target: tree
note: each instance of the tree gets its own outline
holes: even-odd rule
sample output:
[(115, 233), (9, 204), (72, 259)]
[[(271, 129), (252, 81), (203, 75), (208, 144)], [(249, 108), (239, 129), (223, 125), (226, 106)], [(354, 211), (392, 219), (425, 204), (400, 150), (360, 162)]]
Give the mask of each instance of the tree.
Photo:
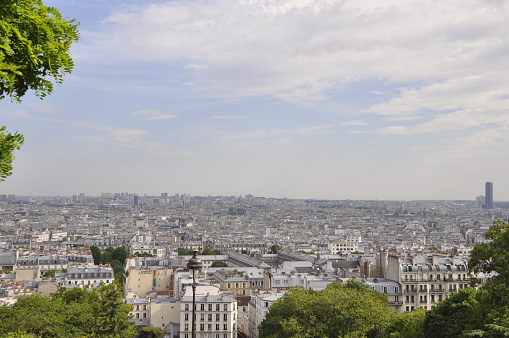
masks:
[(148, 252), (144, 252), (140, 253), (141, 252), (137, 252), (133, 255), (136, 257), (153, 257), (153, 255), (152, 254)]
[(33, 90), (37, 96), (42, 98), (53, 92), (53, 83), (47, 78), (52, 78), (57, 84), (61, 84), (64, 76), (72, 71), (74, 65), (70, 52), (71, 43), (78, 41), (79, 33), (77, 28), (79, 24), (74, 20), (63, 19), (61, 12), (55, 8), (43, 6), (42, 0), (3, 0), (0, 9), (0, 99), (10, 96), (13, 100), (20, 101), (21, 97), (29, 90)]
[(487, 278), (480, 289), (484, 291), (483, 298), (480, 302), (484, 310), (485, 324), (493, 326), (486, 326), (487, 332), (499, 330), (495, 327), (498, 326), (509, 328), (509, 295), (509, 223), (498, 220), (494, 222), (490, 229), (484, 234), (489, 243), (482, 243), (476, 244), (470, 253), (469, 269), (475, 274), (483, 274)]
[(488, 284), (495, 284), (502, 283), (509, 280), (509, 224), (500, 220), (496, 221), (485, 234), (485, 237), (490, 243), (482, 243), (476, 244), (470, 253), (469, 269), (476, 274), (480, 273), (489, 274), (497, 274), (487, 280)]
[(54, 278), (56, 273), (56, 270), (54, 269), (50, 269), (52, 270), (48, 270), (43, 273), (43, 277), (49, 277)]
[(114, 249), (112, 253), (112, 259), (115, 260), (116, 260), (123, 264), (127, 258), (128, 257), (128, 253), (126, 249), (123, 247), (118, 247)]
[(390, 326), (386, 329), (386, 333), (388, 337), (395, 338), (405, 338), (409, 337), (416, 338), (424, 338), (424, 331), (423, 324), (426, 317), (427, 310), (420, 308), (408, 313), (399, 313), (395, 315)]
[[(19, 150), (24, 141), (24, 136), (18, 133), (10, 133), (6, 131), (6, 127), (2, 126), (0, 129), (0, 181), (4, 181), (6, 177), (10, 176), (12, 173), (12, 162), (15, 158), (13, 154), (14, 150)], [(1, 59), (0, 60), (0, 68), (1, 66)], [(0, 70), (0, 77), (1, 75), (1, 68)], [(0, 50), (1, 52), (1, 45)], [(1, 14), (1, 8), (0, 11)]]
[(467, 288), (451, 294), (443, 301), (434, 306), (426, 315), (424, 326), (425, 337), (445, 337), (458, 337), (464, 335), (466, 331), (472, 330), (480, 328), (484, 325), (484, 318), (482, 302), (484, 291), (471, 288)]
[(60, 301), (54, 301), (42, 296), (21, 297), (10, 309), (1, 311), (0, 334), (12, 332), (17, 332), (30, 333), (42, 337), (61, 337), (70, 336), (70, 331), (65, 322), (64, 316), (62, 315), (65, 311), (65, 305)]
[(79, 288), (66, 289), (62, 288), (51, 298), (35, 295), (20, 298), (12, 307), (0, 307), (0, 337), (80, 337), (135, 337), (135, 324), (129, 321), (129, 313), (131, 306), (124, 303), (121, 294), (121, 289), (116, 282), (110, 285), (103, 285), (98, 289), (90, 290)]
[(222, 250), (216, 249), (205, 248), (201, 253), (201, 255), (220, 255)]
[(211, 265), (211, 267), (226, 267), (228, 266), (226, 262), (222, 261), (214, 261)]
[(100, 250), (97, 246), (93, 246), (89, 248), (92, 254), (94, 262), (95, 265), (99, 265), (101, 263), (101, 259), (102, 255)]
[(103, 264), (110, 263), (114, 260), (113, 259), (111, 251), (106, 250), (101, 256), (101, 261)]
[(265, 319), (260, 326), (260, 338), (269, 337), (383, 337), (384, 329), (388, 326), (393, 315), (387, 304), (387, 297), (359, 282), (350, 281), (344, 284), (338, 282), (329, 284), (325, 290), (321, 291), (306, 290), (300, 287), (293, 288), (272, 305)]
[[(0, 100), (8, 96), (12, 99), (19, 102), (28, 90), (33, 90), (40, 99), (53, 92), (54, 87), (49, 78), (53, 78), (57, 84), (61, 84), (64, 76), (72, 71), (74, 64), (69, 51), (72, 43), (79, 40), (78, 23), (74, 20), (65, 20), (56, 8), (43, 6), (42, 0), (2, 0), (0, 7)], [(0, 130), (0, 182), (12, 174), (12, 162), (14, 158), (13, 152), (21, 147), (24, 141), (23, 135), (16, 133), (12, 134), (5, 131), (7, 127), (3, 126)]]
[(273, 244), (275, 245), (272, 245), (269, 252), (272, 254), (277, 254), (278, 251), (281, 250), (281, 246), (277, 245), (278, 244)]
[(163, 330), (159, 328), (150, 326), (146, 327), (143, 327), (140, 331), (137, 337), (138, 338), (157, 338), (162, 336), (163, 332)]
[(179, 255), (191, 255), (193, 254), (193, 250), (191, 249), (179, 249), (178, 252)]
[(100, 307), (98, 313), (98, 321), (97, 334), (102, 337), (117, 337), (121, 338), (126, 337), (133, 337), (135, 334), (135, 324), (129, 321), (129, 314), (132, 308), (132, 307), (124, 302), (122, 296), (122, 288), (119, 282), (114, 282), (114, 283), (101, 287), (98, 291)]

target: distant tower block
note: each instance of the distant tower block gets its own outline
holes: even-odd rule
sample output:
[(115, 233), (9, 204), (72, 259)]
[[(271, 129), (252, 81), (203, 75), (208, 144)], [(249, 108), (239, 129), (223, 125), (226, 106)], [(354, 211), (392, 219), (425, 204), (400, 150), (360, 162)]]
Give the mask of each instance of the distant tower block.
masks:
[(485, 197), (486, 209), (493, 209), (494, 206), (493, 201), (493, 183), (491, 182), (486, 182), (485, 187)]

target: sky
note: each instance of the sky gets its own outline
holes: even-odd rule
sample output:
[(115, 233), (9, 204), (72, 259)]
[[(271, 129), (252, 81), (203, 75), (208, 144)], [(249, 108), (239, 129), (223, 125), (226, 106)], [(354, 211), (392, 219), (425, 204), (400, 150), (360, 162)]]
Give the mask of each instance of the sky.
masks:
[(483, 193), (486, 180), (494, 183), (494, 200), (509, 200), (509, 33), (509, 1), (499, 0), (385, 0), (381, 1), (349, 0), (45, 0), (44, 5), (58, 8), (65, 17), (80, 21), (81, 39), (71, 50), (76, 67), (52, 95), (41, 100), (29, 92), (20, 103), (0, 100), (0, 124), (25, 135), (25, 145), (16, 153), (13, 175), (0, 184), (0, 194), (29, 195), (99, 195), (103, 192), (125, 192), (154, 195), (164, 192), (197, 195), (251, 195), (280, 198), (412, 200), (453, 199), (473, 200)]

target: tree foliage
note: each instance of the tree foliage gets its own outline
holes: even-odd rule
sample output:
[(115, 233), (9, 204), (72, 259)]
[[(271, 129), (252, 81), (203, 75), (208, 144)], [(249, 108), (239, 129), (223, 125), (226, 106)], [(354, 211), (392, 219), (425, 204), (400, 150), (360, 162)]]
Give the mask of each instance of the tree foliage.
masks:
[[(219, 255), (221, 254), (221, 250), (219, 249), (214, 249), (206, 248), (202, 251), (198, 251), (198, 255)], [(193, 255), (193, 253), (194, 253), (192, 249), (179, 249), (178, 252), (179, 255)]]
[(435, 306), (427, 313), (424, 325), (425, 337), (459, 337), (467, 331), (482, 327), (484, 323), (483, 313), (483, 309), (481, 301), (483, 291), (472, 288), (467, 288), (451, 294), (446, 299)]
[(117, 283), (104, 285), (97, 290), (89, 290), (78, 288), (67, 289), (61, 288), (52, 299), (37, 295), (20, 298), (11, 308), (5, 307), (0, 307), (0, 337), (29, 337), (33, 335), (39, 337), (135, 337), (135, 324), (129, 321), (129, 312), (131, 307), (123, 302), (120, 288)]
[(428, 312), (425, 320), (424, 327), (427, 337), (505, 337), (509, 335), (509, 223), (496, 221), (484, 235), (489, 242), (477, 244), (470, 253), (469, 269), (475, 276), (482, 273), (487, 280), (477, 289), (469, 288), (452, 294), (444, 301), (439, 303)]
[(226, 262), (222, 261), (214, 261), (211, 265), (211, 267), (226, 267), (228, 266)]
[(54, 278), (56, 274), (56, 270), (54, 269), (50, 269), (52, 270), (48, 270), (43, 273), (43, 277), (49, 277)]
[(95, 265), (99, 265), (101, 263), (101, 259), (102, 255), (100, 250), (99, 247), (95, 246), (91, 246), (90, 249), (91, 252), (93, 257), (94, 263)]
[(269, 253), (273, 254), (277, 254), (278, 251), (281, 250), (281, 246), (280, 246), (276, 244), (275, 244), (271, 246)]
[(485, 234), (485, 238), (490, 241), (487, 243), (478, 243), (473, 249), (470, 254), (469, 269), (476, 274), (478, 273), (491, 274), (495, 273), (496, 275), (489, 279), (487, 283), (491, 284), (503, 282), (509, 280), (509, 224), (499, 220), (495, 222)]
[(153, 257), (153, 255), (152, 254), (148, 252), (144, 252), (140, 253), (141, 252), (137, 252), (133, 255), (136, 257)]
[[(0, 129), (0, 181), (4, 181), (6, 177), (10, 176), (12, 173), (12, 162), (15, 157), (13, 153), (21, 147), (24, 142), (24, 136), (18, 133), (10, 133), (6, 131), (6, 127), (2, 126)], [(1, 68), (0, 73), (1, 75)], [(1, 45), (0, 48), (1, 51)], [(0, 63), (1, 66), (1, 60)]]
[(392, 321), (386, 331), (386, 336), (393, 338), (405, 338), (409, 337), (416, 338), (424, 338), (424, 331), (423, 324), (425, 320), (427, 311), (424, 309), (420, 308), (408, 313), (399, 313), (394, 316)]
[(101, 254), (100, 249), (93, 245), (90, 249), (96, 265), (102, 262), (103, 264), (110, 263), (115, 275), (115, 280), (121, 280), (126, 259), (128, 258), (128, 254), (127, 250), (123, 247), (108, 247), (105, 252)]
[(74, 64), (69, 50), (73, 42), (79, 39), (78, 24), (75, 20), (66, 20), (56, 8), (44, 6), (42, 0), (2, 0), (0, 8), (0, 99), (9, 96), (18, 102), (28, 90), (32, 90), (41, 98), (53, 92), (53, 82), (47, 78), (52, 78), (58, 84), (62, 83), (64, 76), (72, 71)]
[(292, 288), (285, 296), (274, 303), (260, 327), (260, 337), (372, 337), (382, 337), (384, 330), (389, 324), (393, 314), (392, 310), (388, 308), (386, 296), (374, 290), (359, 282), (350, 281), (345, 284), (339, 283), (332, 283), (323, 291), (306, 290), (300, 287)]
[(155, 338), (162, 337), (163, 331), (162, 329), (155, 327), (150, 326), (146, 327), (143, 327), (140, 331), (137, 337), (138, 338)]

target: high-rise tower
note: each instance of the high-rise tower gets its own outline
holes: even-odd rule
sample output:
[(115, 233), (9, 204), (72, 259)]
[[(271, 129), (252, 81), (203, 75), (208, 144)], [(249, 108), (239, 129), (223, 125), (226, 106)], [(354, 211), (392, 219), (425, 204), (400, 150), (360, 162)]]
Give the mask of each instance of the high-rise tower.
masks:
[(491, 182), (486, 182), (485, 185), (485, 201), (486, 209), (493, 209), (493, 183)]

